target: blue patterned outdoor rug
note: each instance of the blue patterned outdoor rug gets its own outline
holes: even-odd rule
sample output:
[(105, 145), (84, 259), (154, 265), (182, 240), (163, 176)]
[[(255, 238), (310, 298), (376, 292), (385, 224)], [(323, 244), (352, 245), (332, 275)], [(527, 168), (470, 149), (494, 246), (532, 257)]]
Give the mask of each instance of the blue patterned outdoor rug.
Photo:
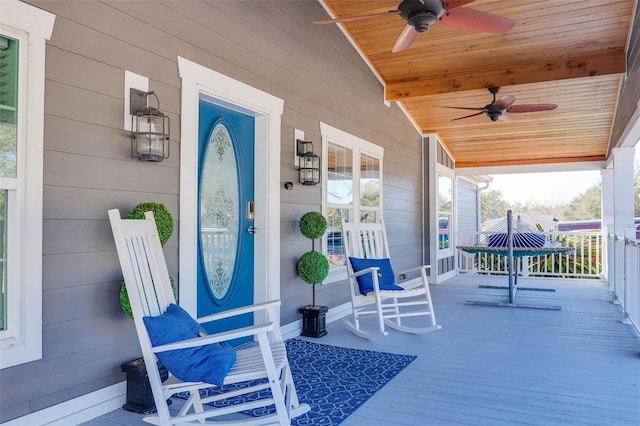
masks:
[[(297, 339), (286, 340), (287, 353), (300, 403), (308, 403), (312, 410), (292, 420), (292, 425), (338, 425), (414, 360), (415, 356), (388, 353), (331, 346)], [(261, 416), (273, 411), (274, 406), (255, 410), (249, 413), (254, 416)], [(255, 396), (247, 395), (242, 398), (255, 399)], [(220, 405), (229, 405), (227, 400)], [(215, 388), (208, 392), (217, 392)]]

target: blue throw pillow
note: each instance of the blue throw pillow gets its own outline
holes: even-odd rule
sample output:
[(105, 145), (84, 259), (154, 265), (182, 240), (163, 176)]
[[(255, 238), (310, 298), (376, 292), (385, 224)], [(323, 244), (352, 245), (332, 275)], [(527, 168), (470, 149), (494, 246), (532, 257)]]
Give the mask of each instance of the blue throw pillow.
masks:
[[(171, 373), (182, 381), (204, 382), (222, 386), (225, 377), (235, 361), (236, 355), (234, 348), (225, 342), (221, 342), (198, 347), (188, 348), (162, 352), (157, 353), (157, 357)], [(206, 334), (199, 324), (185, 311), (180, 307), (174, 304), (170, 304), (165, 313), (155, 317), (143, 317), (152, 345), (156, 346), (199, 337), (201, 333)]]
[[(380, 290), (403, 290), (403, 288), (394, 284), (395, 280), (393, 271), (389, 259), (370, 259), (349, 257), (353, 271), (356, 272), (372, 267), (379, 267), (378, 274), (378, 281)], [(372, 274), (363, 274), (363, 275), (356, 277), (361, 295), (366, 295), (374, 290)]]

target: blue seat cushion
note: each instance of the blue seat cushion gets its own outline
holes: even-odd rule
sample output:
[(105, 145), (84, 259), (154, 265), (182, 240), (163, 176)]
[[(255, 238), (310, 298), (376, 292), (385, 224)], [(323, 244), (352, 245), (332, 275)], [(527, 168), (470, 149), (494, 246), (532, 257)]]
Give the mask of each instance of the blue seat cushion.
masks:
[[(225, 342), (221, 342), (197, 347), (158, 352), (157, 357), (172, 374), (183, 381), (204, 382), (222, 386), (225, 377), (235, 361), (236, 357), (235, 349)], [(165, 313), (159, 316), (152, 317), (148, 316), (142, 318), (147, 330), (153, 347), (199, 337), (206, 334), (200, 325), (185, 311), (180, 307), (174, 304), (170, 304)]]
[[(356, 272), (372, 267), (376, 267), (380, 268), (377, 272), (379, 286), (380, 290), (403, 290), (403, 288), (395, 285), (395, 279), (391, 264), (388, 258), (380, 259), (372, 259), (349, 257), (350, 262), (352, 266), (353, 271)], [(356, 277), (358, 284), (360, 293), (365, 296), (374, 290), (372, 274), (363, 274), (363, 275)]]

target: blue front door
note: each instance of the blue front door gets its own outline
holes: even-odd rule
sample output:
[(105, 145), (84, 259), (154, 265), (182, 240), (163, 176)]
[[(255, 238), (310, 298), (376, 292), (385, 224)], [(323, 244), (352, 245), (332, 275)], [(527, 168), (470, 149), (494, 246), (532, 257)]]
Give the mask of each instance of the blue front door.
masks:
[[(206, 99), (199, 99), (198, 152), (198, 216), (197, 313), (199, 317), (241, 306), (252, 305), (254, 296), (254, 251), (253, 228), (254, 166), (254, 118), (245, 114), (219, 106)], [(235, 318), (226, 322), (217, 322), (215, 327), (205, 324), (204, 328), (209, 332), (217, 332), (253, 324), (252, 315), (247, 315), (239, 320)]]

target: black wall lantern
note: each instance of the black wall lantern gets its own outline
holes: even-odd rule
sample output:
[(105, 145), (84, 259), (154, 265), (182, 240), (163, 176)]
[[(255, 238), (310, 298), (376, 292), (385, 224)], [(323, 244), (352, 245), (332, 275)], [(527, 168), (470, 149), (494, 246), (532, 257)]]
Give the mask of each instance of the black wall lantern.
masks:
[[(131, 148), (133, 157), (143, 161), (149, 161), (160, 162), (169, 157), (169, 118), (159, 110), (160, 104), (158, 97), (153, 91), (147, 92), (131, 88), (130, 91), (130, 113), (132, 116), (132, 132), (131, 136), (132, 142)], [(148, 106), (148, 97), (152, 95), (156, 98), (157, 108)]]
[(299, 182), (304, 185), (317, 185), (320, 181), (320, 157), (313, 153), (313, 145), (311, 141), (298, 140), (296, 140), (297, 146), (297, 154), (299, 157)]

